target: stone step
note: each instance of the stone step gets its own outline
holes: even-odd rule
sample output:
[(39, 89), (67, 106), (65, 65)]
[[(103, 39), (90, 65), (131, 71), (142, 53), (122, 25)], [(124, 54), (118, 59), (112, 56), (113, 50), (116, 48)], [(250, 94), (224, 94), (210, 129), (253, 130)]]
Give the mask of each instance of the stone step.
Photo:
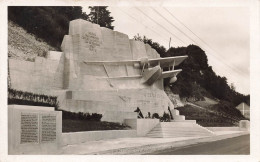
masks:
[(149, 133), (160, 132), (165, 133), (170, 132), (174, 132), (172, 133), (179, 132), (198, 132), (201, 133), (199, 132), (204, 133), (209, 133), (207, 131), (203, 132), (205, 131), (201, 132), (203, 131), (200, 129), (187, 130), (181, 129), (153, 129), (153, 131)]
[(161, 136), (148, 136), (146, 137), (155, 138), (170, 138), (185, 137), (206, 137), (211, 135), (199, 135), (195, 134), (193, 135), (177, 135), (163, 136), (165, 135)]
[(180, 133), (176, 133), (172, 134), (174, 133), (162, 134), (157, 134), (159, 133), (155, 134), (148, 134), (145, 136), (184, 136), (182, 137), (187, 136), (210, 136), (210, 134), (206, 134), (192, 133), (187, 134), (186, 132), (186, 134)]
[(150, 132), (147, 134), (151, 134), (164, 133), (162, 134), (171, 133), (198, 133), (202, 134), (206, 134), (210, 133), (205, 131), (199, 130), (193, 130), (189, 131), (183, 130), (154, 130)]
[(147, 137), (162, 138), (181, 137), (203, 136), (211, 136), (215, 134), (211, 131), (199, 125), (194, 122), (162, 122), (159, 124), (154, 128), (146, 135)]
[(193, 133), (195, 134), (165, 134), (161, 135), (155, 134), (147, 134), (146, 137), (186, 137), (201, 136), (213, 136), (209, 134), (199, 134)]

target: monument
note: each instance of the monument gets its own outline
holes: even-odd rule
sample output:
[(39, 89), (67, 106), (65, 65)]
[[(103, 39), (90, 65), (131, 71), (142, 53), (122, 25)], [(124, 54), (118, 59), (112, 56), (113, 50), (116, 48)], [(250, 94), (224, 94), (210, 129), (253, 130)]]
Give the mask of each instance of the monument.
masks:
[(57, 154), (61, 146), (62, 120), (62, 111), (54, 111), (54, 107), (42, 107), (22, 105), (9, 105), (8, 108), (8, 153), (11, 154)]
[[(172, 110), (174, 106), (164, 91), (163, 78), (171, 78), (169, 82), (173, 83), (181, 69), (174, 69), (174, 67), (180, 64), (188, 56), (182, 56), (165, 58), (161, 58), (157, 52), (147, 44), (142, 42), (129, 39), (127, 35), (119, 32), (108, 29), (81, 19), (70, 21), (69, 30), (69, 34), (65, 35), (61, 46), (62, 52), (49, 51), (47, 58), (37, 57), (34, 62), (9, 59), (9, 64), (11, 83), (11, 87), (15, 89), (31, 92), (38, 94), (54, 95), (58, 96), (59, 108), (67, 111), (76, 112), (98, 113), (103, 115), (102, 121), (122, 122), (126, 119), (132, 119), (137, 117), (134, 111), (138, 106), (144, 115), (156, 113), (160, 115), (168, 111), (169, 106)], [(174, 119), (184, 119), (184, 117), (174, 113)]]
[[(131, 130), (117, 130), (95, 131), (72, 132), (62, 133), (62, 111), (54, 111), (54, 107), (45, 107), (13, 105), (8, 105), (8, 154), (61, 154), (67, 152), (61, 152), (62, 148), (84, 143), (90, 141), (102, 140), (115, 138), (136, 137), (165, 138), (190, 137), (198, 136), (203, 137), (216, 136), (214, 132), (197, 124), (195, 120), (185, 120), (185, 116), (179, 114), (179, 111), (174, 109), (174, 105), (164, 91), (163, 78), (169, 78), (171, 84), (177, 80), (177, 76), (181, 69), (174, 69), (188, 56), (182, 56), (161, 58), (157, 52), (147, 44), (130, 39), (125, 34), (102, 27), (80, 19), (70, 22), (68, 35), (65, 35), (61, 46), (61, 52), (49, 51), (47, 58), (37, 57), (34, 62), (12, 59), (8, 59), (9, 63), (10, 85), (12, 89), (46, 95), (57, 96), (59, 104), (59, 109), (74, 112), (95, 113), (102, 114), (101, 120), (104, 121), (124, 123), (132, 128)], [(137, 119), (136, 108), (141, 116), (151, 116), (156, 113), (163, 117), (164, 112), (170, 112), (171, 122), (162, 122), (158, 119)], [(249, 131), (250, 126), (249, 121), (240, 121), (239, 131)]]

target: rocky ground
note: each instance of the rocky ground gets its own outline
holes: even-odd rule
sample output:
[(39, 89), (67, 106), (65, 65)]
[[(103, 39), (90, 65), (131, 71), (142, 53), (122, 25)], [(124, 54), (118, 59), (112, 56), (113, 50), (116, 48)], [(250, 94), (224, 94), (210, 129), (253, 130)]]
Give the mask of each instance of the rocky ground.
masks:
[(165, 92), (174, 105), (174, 107), (183, 107), (184, 105), (180, 98), (178, 94), (174, 94), (167, 85), (166, 87), (164, 87)]
[(8, 24), (8, 57), (11, 58), (20, 59), (18, 60), (34, 61), (35, 57), (38, 56), (42, 56), (42, 57), (46, 56), (47, 52), (50, 50), (57, 50), (53, 47), (52, 47), (45, 42), (33, 35), (24, 30), (24, 29), (11, 21), (9, 21)]

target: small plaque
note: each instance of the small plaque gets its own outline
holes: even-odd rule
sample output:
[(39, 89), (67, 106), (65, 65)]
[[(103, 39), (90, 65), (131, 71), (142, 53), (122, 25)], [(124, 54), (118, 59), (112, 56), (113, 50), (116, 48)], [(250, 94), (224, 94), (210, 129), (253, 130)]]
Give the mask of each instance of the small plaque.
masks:
[(38, 123), (38, 116), (37, 114), (25, 113), (21, 113), (21, 143), (38, 143), (39, 134), (38, 133), (39, 128)]
[(48, 142), (55, 141), (56, 139), (56, 116), (54, 115), (42, 115), (41, 126), (41, 142)]

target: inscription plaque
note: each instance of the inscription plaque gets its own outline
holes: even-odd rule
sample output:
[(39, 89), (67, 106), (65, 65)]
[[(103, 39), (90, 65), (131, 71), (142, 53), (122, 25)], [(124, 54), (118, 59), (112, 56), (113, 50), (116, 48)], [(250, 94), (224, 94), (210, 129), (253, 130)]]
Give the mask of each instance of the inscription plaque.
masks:
[(97, 45), (99, 47), (101, 43), (100, 42), (99, 37), (96, 37), (98, 36), (94, 33), (92, 32), (88, 32), (86, 33), (82, 36), (82, 40), (83, 38), (86, 44), (87, 43), (89, 46), (89, 50), (92, 51), (97, 52), (96, 49)]
[(39, 134), (38, 115), (36, 114), (25, 113), (21, 113), (21, 143), (38, 143), (39, 135)]
[(56, 116), (52, 115), (42, 115), (41, 126), (41, 142), (46, 142), (55, 141), (56, 139)]

